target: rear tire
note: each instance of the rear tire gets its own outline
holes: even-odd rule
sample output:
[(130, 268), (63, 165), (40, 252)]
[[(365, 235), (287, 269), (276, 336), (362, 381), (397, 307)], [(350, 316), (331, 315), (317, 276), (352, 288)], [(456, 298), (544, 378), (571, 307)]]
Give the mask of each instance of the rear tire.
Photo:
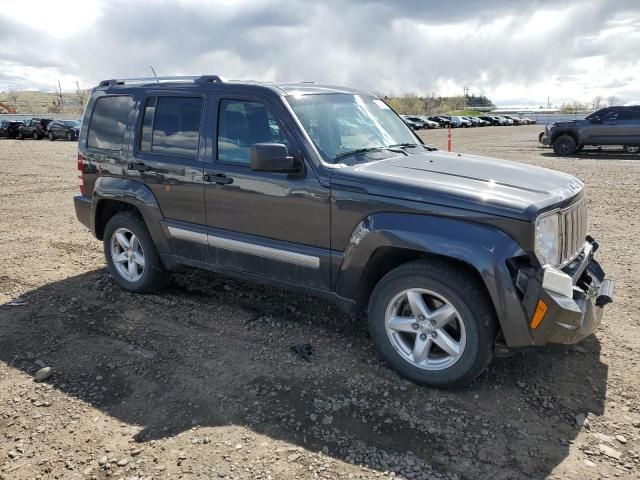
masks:
[(22, 132), (18, 132), (17, 137), (17, 139), (22, 140), (24, 140), (24, 136), (23, 136)]
[(40, 137), (38, 135), (37, 131), (34, 131), (32, 137), (33, 135), (33, 139), (36, 140), (40, 139)]
[(73, 139), (73, 136), (71, 132), (67, 132), (66, 138), (69, 142), (70, 141)]
[(55, 138), (54, 137), (53, 133), (51, 132), (48, 133), (48, 138), (50, 141), (54, 141)]
[(553, 143), (553, 149), (555, 154), (561, 156), (568, 156), (572, 155), (576, 152), (577, 148), (577, 143), (575, 139), (569, 135), (561, 135), (556, 138)]
[(376, 286), (370, 298), (368, 313), (369, 330), (375, 344), (389, 366), (402, 376), (418, 383), (434, 387), (459, 387), (469, 383), (484, 371), (492, 359), (497, 329), (497, 323), (494, 311), (485, 291), (480, 284), (465, 271), (443, 262), (417, 260), (397, 267), (382, 278)]
[(105, 228), (103, 241), (105, 255), (110, 272), (118, 284), (127, 290), (137, 293), (146, 293), (159, 289), (167, 283), (169, 275), (162, 262), (153, 241), (143, 220), (137, 213), (127, 211), (116, 214), (110, 219)]

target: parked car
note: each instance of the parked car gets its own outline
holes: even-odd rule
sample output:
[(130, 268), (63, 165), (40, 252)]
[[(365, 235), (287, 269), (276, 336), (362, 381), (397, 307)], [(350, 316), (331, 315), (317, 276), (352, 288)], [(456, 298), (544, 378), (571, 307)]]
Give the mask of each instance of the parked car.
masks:
[(506, 124), (507, 123), (497, 117), (493, 116), (482, 116), (478, 118), (480, 118), (483, 120), (487, 121), (490, 125), (495, 126), (501, 126)]
[[(79, 195), (73, 197), (78, 220), (103, 242), (109, 272), (122, 288), (142, 294), (165, 285), (170, 270), (186, 265), (255, 280), (328, 299), (348, 313), (366, 311), (371, 338), (389, 365), (410, 380), (437, 387), (465, 385), (484, 371), (496, 351), (555, 343), (574, 343), (591, 334), (601, 321), (605, 305), (613, 300), (613, 284), (593, 257), (599, 246), (587, 233), (587, 201), (584, 183), (572, 175), (518, 163), (470, 155), (440, 152), (423, 144), (386, 103), (367, 93), (315, 84), (228, 83), (216, 75), (198, 77), (151, 78), (146, 81), (106, 80), (93, 89), (84, 115), (78, 146)], [(339, 123), (360, 126), (360, 135), (341, 131)]]
[(427, 118), (439, 124), (440, 127), (449, 127), (450, 125), (450, 121), (448, 118), (440, 116), (431, 116)]
[(408, 115), (402, 117), (405, 118), (421, 126), (419, 127), (425, 129), (430, 128), (434, 128), (437, 127), (437, 123), (434, 127), (434, 122), (433, 122), (425, 117), (414, 115)]
[(413, 120), (412, 120), (405, 116), (401, 116), (401, 117), (405, 124), (411, 128), (411, 129), (416, 130), (424, 128), (424, 123), (422, 122), (417, 122)]
[(441, 125), (437, 122), (430, 119), (429, 117), (425, 116), (418, 116), (418, 118), (422, 119), (425, 123), (426, 124), (426, 128), (432, 129), (437, 128)]
[(590, 114), (581, 120), (577, 120), (558, 122), (546, 126), (539, 139), (543, 145), (551, 146), (556, 154), (562, 156), (572, 155), (587, 145), (621, 145), (627, 151), (632, 151), (640, 145), (640, 106), (614, 106), (601, 109)]
[(72, 140), (78, 140), (80, 125), (80, 120), (57, 120), (49, 123), (47, 127), (47, 135), (50, 141), (61, 138), (71, 141)]
[(32, 119), (26, 121), (23, 125), (19, 127), (18, 132), (17, 138), (20, 139), (31, 138), (36, 139), (40, 139), (44, 138), (47, 134), (47, 125), (53, 120), (49, 119), (32, 118)]
[(537, 121), (528, 117), (521, 117), (529, 124), (536, 124), (537, 122)]
[(509, 120), (511, 120), (514, 125), (523, 125), (527, 123), (519, 117), (518, 117), (514, 115), (504, 115), (503, 117)]
[(467, 120), (460, 116), (452, 116), (447, 118), (451, 119), (450, 120), (452, 126), (460, 128), (461, 127), (467, 128), (472, 126), (471, 121)]
[(19, 129), (24, 123), (20, 121), (2, 120), (0, 122), (0, 137), (11, 138), (17, 138)]
[(503, 121), (503, 125), (509, 126), (513, 126), (514, 125), (514, 121), (511, 119), (504, 116), (497, 116), (497, 118)]
[(463, 116), (462, 118), (470, 122), (472, 127), (483, 126), (484, 126), (484, 122), (478, 118), (477, 117)]

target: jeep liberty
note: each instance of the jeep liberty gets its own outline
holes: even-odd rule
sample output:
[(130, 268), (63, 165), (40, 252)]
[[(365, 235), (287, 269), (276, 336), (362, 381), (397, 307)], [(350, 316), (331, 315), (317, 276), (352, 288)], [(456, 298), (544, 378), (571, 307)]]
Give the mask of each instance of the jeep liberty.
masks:
[(613, 284), (593, 257), (599, 246), (587, 233), (587, 208), (585, 184), (571, 175), (518, 163), (473, 155), (442, 152), (424, 144), (383, 100), (357, 90), (311, 83), (268, 83), (227, 81), (216, 75), (102, 81), (92, 92), (81, 124), (77, 162), (80, 192), (74, 199), (77, 217), (103, 244), (108, 267), (117, 283), (131, 292), (148, 292), (164, 285), (171, 270), (183, 264), (327, 298), (345, 312), (366, 314), (373, 342), (388, 364), (406, 378), (437, 388), (466, 385), (484, 371), (495, 354), (550, 343), (575, 343), (594, 332), (602, 318), (604, 308), (613, 298)]

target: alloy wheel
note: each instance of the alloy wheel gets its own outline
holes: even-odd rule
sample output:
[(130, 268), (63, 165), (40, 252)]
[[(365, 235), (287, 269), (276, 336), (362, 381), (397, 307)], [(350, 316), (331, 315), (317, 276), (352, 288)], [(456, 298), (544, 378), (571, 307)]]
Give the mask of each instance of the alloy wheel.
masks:
[(110, 242), (110, 248), (111, 258), (116, 269), (119, 275), (126, 280), (130, 282), (136, 282), (141, 278), (144, 272), (145, 264), (145, 258), (141, 243), (134, 233), (125, 228), (118, 228), (112, 235)]
[(441, 370), (451, 367), (460, 359), (464, 352), (466, 344), (466, 332), (463, 320), (451, 302), (442, 296), (430, 290), (414, 288), (402, 291), (392, 298), (387, 307), (385, 315), (385, 328), (389, 339), (395, 350), (404, 360), (421, 369), (428, 370)]

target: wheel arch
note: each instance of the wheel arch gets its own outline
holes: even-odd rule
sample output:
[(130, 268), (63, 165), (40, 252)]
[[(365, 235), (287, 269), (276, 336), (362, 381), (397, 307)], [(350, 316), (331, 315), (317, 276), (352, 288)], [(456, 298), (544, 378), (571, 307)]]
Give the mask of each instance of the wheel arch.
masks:
[(149, 187), (140, 182), (128, 179), (113, 177), (99, 177), (94, 184), (91, 218), (91, 230), (98, 239), (102, 240), (107, 222), (116, 214), (122, 211), (135, 211), (141, 216), (160, 254), (170, 254), (170, 248), (161, 224), (164, 217), (155, 196)]
[(550, 141), (551, 144), (553, 144), (557, 138), (563, 135), (567, 135), (571, 137), (575, 140), (577, 145), (580, 145), (580, 138), (578, 132), (572, 129), (564, 129), (554, 133)]
[(509, 259), (523, 255), (522, 249), (511, 237), (496, 228), (463, 220), (426, 215), (382, 213), (372, 215), (364, 219), (354, 230), (341, 262), (335, 283), (337, 295), (354, 300), (359, 311), (365, 306), (376, 283), (389, 271), (407, 262), (418, 259), (427, 259), (465, 270), (482, 285), (492, 304), (508, 346), (526, 346), (532, 343), (525, 311), (507, 263)]

